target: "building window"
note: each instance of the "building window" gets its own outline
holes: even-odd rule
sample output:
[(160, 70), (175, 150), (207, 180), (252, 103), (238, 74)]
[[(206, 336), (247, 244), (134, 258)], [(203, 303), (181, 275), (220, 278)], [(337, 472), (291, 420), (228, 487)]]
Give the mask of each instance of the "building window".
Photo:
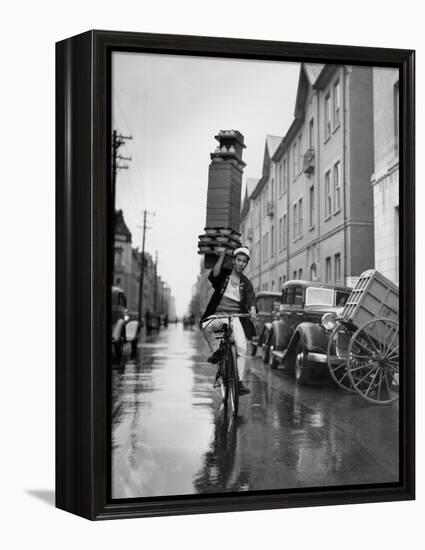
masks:
[(314, 199), (314, 187), (312, 184), (309, 189), (309, 226), (311, 229), (314, 225), (314, 210), (315, 206)]
[(284, 194), (287, 190), (287, 162), (286, 158), (284, 158), (283, 163), (283, 192)]
[(325, 218), (327, 218), (331, 215), (332, 209), (332, 203), (331, 188), (330, 175), (330, 171), (327, 171), (325, 175)]
[(275, 288), (275, 281), (273, 280), (271, 284), (271, 291), (274, 292)]
[(293, 279), (296, 280), (297, 278), (297, 271), (295, 271), (297, 270), (293, 271)]
[(326, 268), (325, 278), (326, 282), (330, 282), (331, 280), (332, 275), (331, 264), (331, 257), (327, 257), (325, 262)]
[(309, 142), (308, 144), (310, 149), (312, 149), (314, 145), (314, 119), (312, 118), (309, 122)]
[(298, 278), (301, 280), (303, 276), (303, 272), (302, 268), (299, 269)]
[(284, 275), (282, 280), (283, 282), (282, 287), (283, 285), (284, 284), (285, 284), (287, 279), (286, 276), (287, 275)]
[(283, 194), (283, 169), (282, 162), (280, 162), (278, 166), (278, 172), (279, 190), (279, 196)]
[(301, 237), (302, 237), (303, 231), (303, 200), (301, 197), (298, 202), (298, 236)]
[(279, 277), (278, 282), (278, 290), (280, 293), (282, 286), (282, 277)]
[(282, 244), (284, 249), (286, 248), (287, 244), (287, 215), (285, 214), (283, 215), (282, 234), (282, 239), (283, 243)]
[(273, 201), (274, 199), (274, 178), (272, 178), (271, 181), (270, 197), (270, 201)]
[(273, 257), (274, 255), (274, 225), (271, 226), (270, 250), (270, 256)]
[(310, 268), (310, 277), (311, 281), (316, 281), (317, 279), (317, 268), (315, 263), (313, 263)]
[(333, 92), (333, 122), (334, 128), (338, 127), (340, 123), (340, 84), (338, 80), (334, 85)]
[(395, 150), (396, 154), (398, 154), (399, 148), (399, 82), (397, 82), (394, 86), (394, 128)]
[(340, 176), (340, 162), (337, 162), (334, 166), (334, 211), (336, 212), (340, 210), (341, 206), (341, 199)]
[(298, 221), (298, 213), (297, 204), (296, 202), (293, 206), (293, 240), (295, 241), (297, 237), (298, 233), (298, 225), (297, 227)]
[(330, 136), (331, 132), (331, 117), (330, 100), (330, 96), (328, 93), (325, 99), (325, 118), (324, 116), (325, 122), (325, 139), (326, 139)]
[(298, 138), (298, 172), (300, 172), (302, 168), (303, 163), (302, 154), (302, 134), (300, 134)]
[(298, 169), (297, 168), (297, 162), (298, 158), (297, 153), (297, 143), (296, 141), (293, 145), (293, 178), (295, 178), (297, 174)]
[(336, 282), (340, 282), (341, 280), (341, 257), (340, 253), (336, 253), (334, 259), (335, 281)]
[(267, 209), (268, 191), (268, 184), (266, 184), (263, 194), (263, 216), (264, 218), (267, 214)]
[(279, 233), (278, 242), (279, 249), (280, 251), (283, 247), (283, 243), (282, 226), (282, 216), (279, 220), (279, 224), (278, 229)]
[(114, 265), (117, 267), (124, 267), (125, 265), (124, 257), (123, 253), (123, 249), (121, 247), (117, 247), (116, 249), (115, 247), (114, 261)]

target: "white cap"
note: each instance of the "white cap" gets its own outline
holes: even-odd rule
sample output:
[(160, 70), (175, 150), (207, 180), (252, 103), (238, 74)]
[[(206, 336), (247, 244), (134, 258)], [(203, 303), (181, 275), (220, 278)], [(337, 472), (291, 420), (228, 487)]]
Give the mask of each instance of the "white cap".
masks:
[(248, 248), (244, 247), (240, 247), (236, 249), (235, 249), (233, 253), (233, 255), (235, 258), (237, 254), (242, 254), (246, 255), (250, 260), (250, 252)]

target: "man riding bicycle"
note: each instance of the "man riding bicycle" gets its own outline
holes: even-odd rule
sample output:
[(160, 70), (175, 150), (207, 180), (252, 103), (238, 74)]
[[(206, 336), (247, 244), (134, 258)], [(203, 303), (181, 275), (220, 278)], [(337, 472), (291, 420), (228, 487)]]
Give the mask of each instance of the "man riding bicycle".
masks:
[(243, 384), (245, 373), (247, 339), (255, 335), (255, 328), (252, 323), (256, 321), (255, 293), (251, 282), (242, 274), (250, 259), (250, 253), (247, 247), (240, 247), (233, 252), (233, 270), (222, 268), (225, 255), (226, 248), (217, 248), (218, 259), (208, 278), (214, 288), (214, 292), (200, 321), (203, 332), (212, 354), (208, 359), (209, 363), (217, 364), (221, 359), (220, 345), (215, 333), (221, 329), (226, 321), (221, 319), (207, 320), (211, 316), (218, 313), (234, 314), (241, 313), (249, 313), (251, 320), (247, 318), (233, 318), (233, 333), (237, 355), (237, 365), (239, 376), (239, 394), (243, 395), (251, 392)]

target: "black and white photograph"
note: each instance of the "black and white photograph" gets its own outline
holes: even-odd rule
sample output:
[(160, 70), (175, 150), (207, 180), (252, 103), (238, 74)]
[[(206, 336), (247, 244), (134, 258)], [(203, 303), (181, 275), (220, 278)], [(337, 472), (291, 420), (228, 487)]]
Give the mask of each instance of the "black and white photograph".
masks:
[(400, 483), (400, 391), (404, 380), (399, 374), (399, 270), (399, 69), (392, 67), (246, 59), (115, 51), (111, 54), (110, 149), (111, 199), (110, 278), (110, 490), (112, 500), (191, 495), (228, 494), (388, 485)]

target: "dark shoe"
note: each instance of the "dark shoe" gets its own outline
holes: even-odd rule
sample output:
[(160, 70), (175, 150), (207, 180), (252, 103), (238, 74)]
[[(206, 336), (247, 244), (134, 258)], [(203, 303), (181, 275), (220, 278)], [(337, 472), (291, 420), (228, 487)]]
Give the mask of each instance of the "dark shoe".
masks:
[(244, 386), (244, 385), (240, 380), (239, 382), (239, 395), (245, 395), (250, 393), (250, 390)]
[(209, 363), (216, 364), (220, 361), (222, 357), (222, 353), (220, 349), (216, 350), (207, 360)]

